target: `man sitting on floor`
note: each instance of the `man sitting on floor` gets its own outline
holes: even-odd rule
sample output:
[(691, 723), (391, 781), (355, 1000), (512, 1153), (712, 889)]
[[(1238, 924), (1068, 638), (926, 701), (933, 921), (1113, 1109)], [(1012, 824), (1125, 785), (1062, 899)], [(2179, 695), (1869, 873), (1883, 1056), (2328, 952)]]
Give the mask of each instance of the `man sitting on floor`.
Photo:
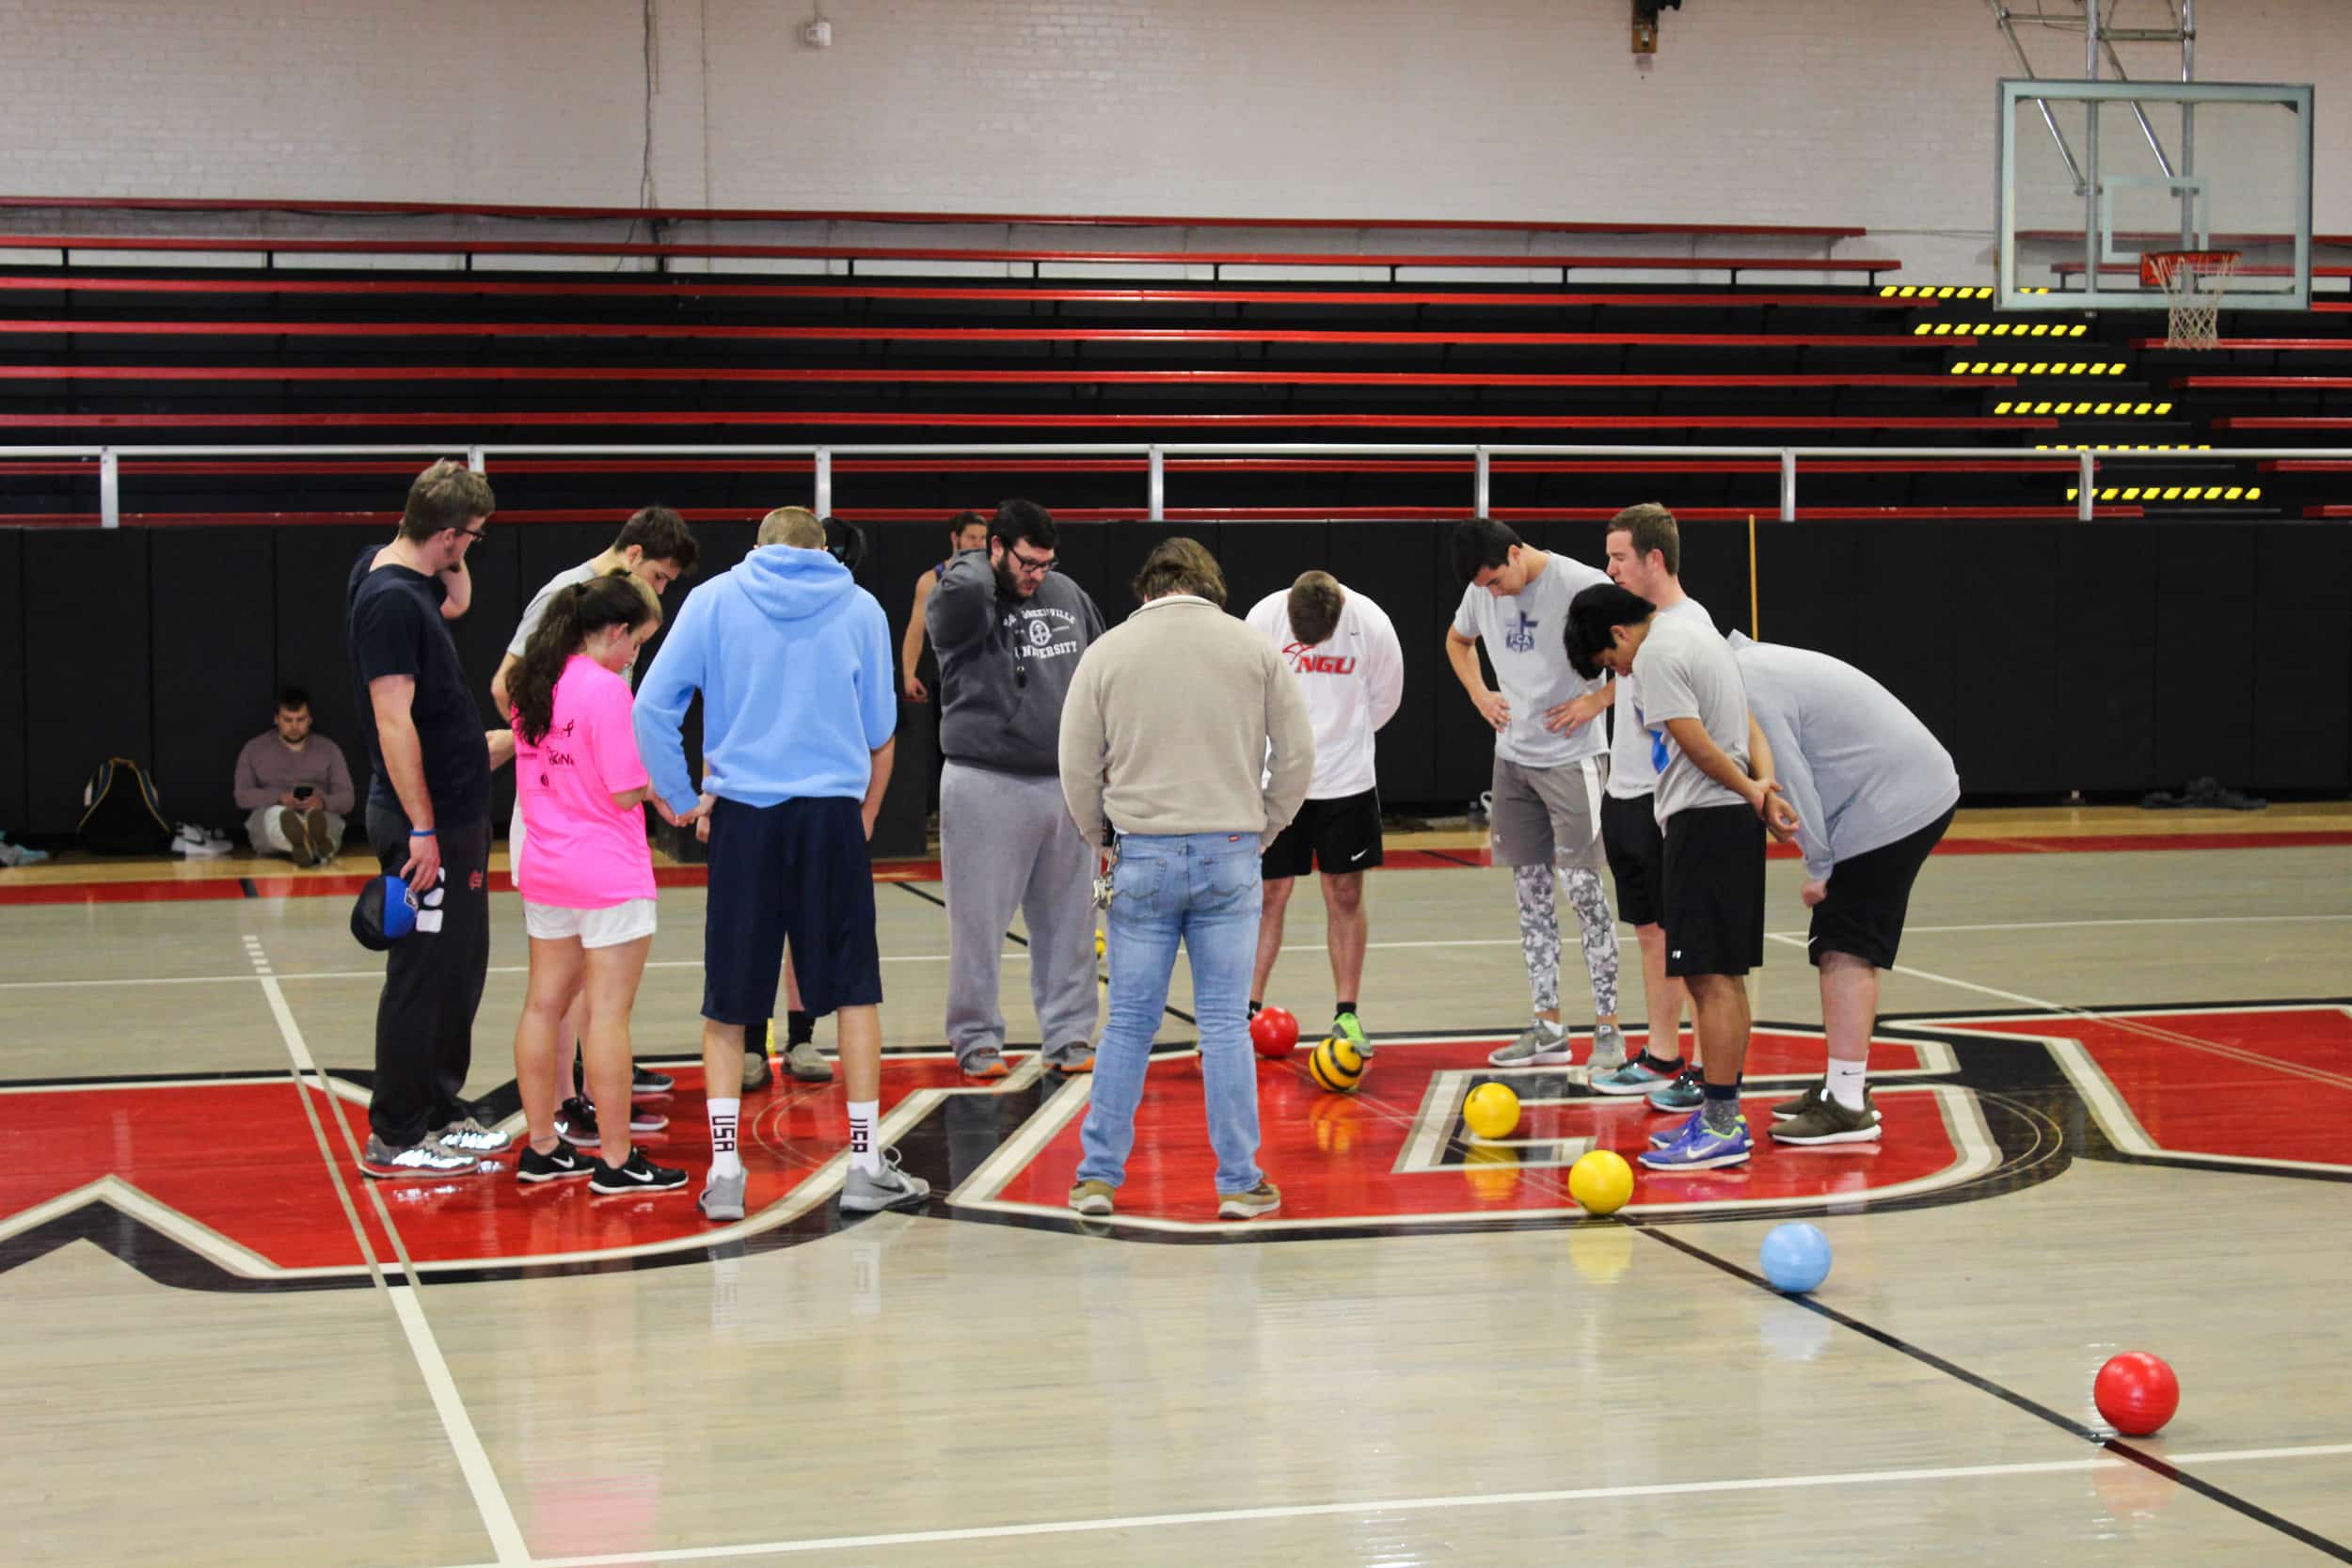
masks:
[(309, 693), (299, 687), (289, 687), (278, 695), (273, 730), (252, 738), (241, 751), (235, 766), (233, 794), (236, 805), (247, 813), (246, 832), (256, 854), (289, 856), (298, 867), (333, 860), (342, 847), (346, 817), (355, 805), (356, 791), (342, 753), (335, 742), (313, 733)]

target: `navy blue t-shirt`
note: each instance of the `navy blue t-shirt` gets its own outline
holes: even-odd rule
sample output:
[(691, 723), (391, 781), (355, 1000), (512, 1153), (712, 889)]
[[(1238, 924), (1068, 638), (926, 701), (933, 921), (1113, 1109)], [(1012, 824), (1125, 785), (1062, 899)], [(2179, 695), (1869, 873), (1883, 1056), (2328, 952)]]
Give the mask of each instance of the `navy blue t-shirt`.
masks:
[(370, 545), (356, 561), (347, 586), (347, 641), (373, 771), (368, 802), (399, 811), (401, 807), (386, 768), (368, 685), (376, 678), (405, 675), (416, 682), (411, 715), (419, 736), (425, 782), (437, 825), (486, 820), (490, 800), (488, 759), (482, 716), (469, 689), (455, 644), (439, 610), (447, 591), (440, 581), (396, 563), (370, 570), (383, 546)]

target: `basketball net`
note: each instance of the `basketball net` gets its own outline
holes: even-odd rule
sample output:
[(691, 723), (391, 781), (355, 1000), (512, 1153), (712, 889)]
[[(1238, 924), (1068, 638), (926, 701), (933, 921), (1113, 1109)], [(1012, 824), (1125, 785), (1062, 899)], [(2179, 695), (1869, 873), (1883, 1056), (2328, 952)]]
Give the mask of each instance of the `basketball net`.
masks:
[(2241, 253), (2230, 250), (2144, 252), (2140, 264), (2143, 284), (2161, 285), (2168, 298), (2168, 348), (2211, 349), (2217, 346), (2218, 312), (2230, 279), (2234, 276)]

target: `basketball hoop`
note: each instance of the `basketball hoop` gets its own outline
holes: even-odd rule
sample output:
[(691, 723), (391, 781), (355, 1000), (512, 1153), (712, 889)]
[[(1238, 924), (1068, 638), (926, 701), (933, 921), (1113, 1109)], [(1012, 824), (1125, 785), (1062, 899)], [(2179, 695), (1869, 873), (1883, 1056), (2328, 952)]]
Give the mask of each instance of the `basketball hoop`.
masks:
[(2163, 287), (2169, 307), (2167, 348), (2213, 349), (2217, 343), (2217, 316), (2227, 286), (2236, 270), (2241, 253), (2234, 250), (2145, 251), (2139, 261), (2142, 285)]

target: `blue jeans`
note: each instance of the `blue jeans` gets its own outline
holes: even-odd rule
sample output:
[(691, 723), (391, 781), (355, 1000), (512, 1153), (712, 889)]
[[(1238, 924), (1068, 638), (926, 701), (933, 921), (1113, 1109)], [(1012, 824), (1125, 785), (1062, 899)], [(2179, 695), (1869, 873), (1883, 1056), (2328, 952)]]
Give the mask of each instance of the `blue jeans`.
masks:
[(1217, 1158), (1216, 1188), (1220, 1194), (1248, 1192), (1263, 1180), (1256, 1157), (1260, 1137), (1255, 1061), (1248, 1031), (1247, 1004), (1259, 930), (1262, 898), (1258, 834), (1122, 835), (1107, 924), (1108, 1013), (1096, 1059), (1076, 1177), (1120, 1185), (1134, 1139), (1134, 1117), (1143, 1091), (1152, 1041), (1162, 1018), (1180, 939), (1191, 962), (1210, 1142)]

